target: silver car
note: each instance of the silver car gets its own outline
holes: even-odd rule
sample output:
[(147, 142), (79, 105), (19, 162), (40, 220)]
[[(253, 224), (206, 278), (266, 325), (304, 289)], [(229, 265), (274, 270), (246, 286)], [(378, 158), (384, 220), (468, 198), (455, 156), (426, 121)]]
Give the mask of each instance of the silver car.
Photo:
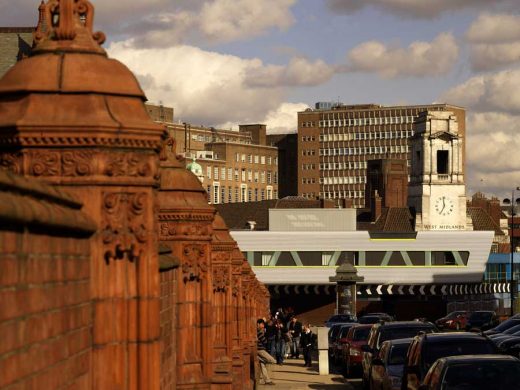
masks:
[(413, 339), (411, 338), (406, 338), (404, 339), (399, 339), (386, 341), (383, 343), (379, 352), (372, 362), (371, 378), (369, 379), (370, 390), (400, 390), (403, 370), (408, 348)]

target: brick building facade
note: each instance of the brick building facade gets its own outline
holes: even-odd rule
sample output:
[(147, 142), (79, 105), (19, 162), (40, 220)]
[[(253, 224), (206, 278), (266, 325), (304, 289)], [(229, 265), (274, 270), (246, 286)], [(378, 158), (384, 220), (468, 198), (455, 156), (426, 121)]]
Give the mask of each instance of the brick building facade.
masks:
[(278, 148), (267, 144), (266, 126), (260, 124), (240, 125), (239, 131), (224, 130), (173, 122), (173, 109), (165, 107), (147, 104), (147, 109), (153, 120), (166, 125), (170, 135), (175, 141), (175, 152), (185, 157), (187, 164), (195, 159), (201, 167), (204, 176), (203, 185), (208, 195), (208, 202), (212, 204), (257, 201), (271, 199), (277, 199), (279, 195), (279, 166)]
[(414, 122), (421, 112), (428, 110), (451, 111), (456, 115), (461, 137), (465, 136), (465, 109), (447, 104), (439, 104), (415, 106), (385, 106), (369, 104), (367, 105), (337, 105), (332, 107), (309, 109), (298, 113), (298, 194), (310, 198), (320, 198), (333, 199), (352, 198), (354, 207), (365, 207), (365, 187), (367, 179), (366, 174), (368, 160), (385, 158), (406, 159), (409, 168), (411, 159), (410, 152), (410, 138), (413, 133)]

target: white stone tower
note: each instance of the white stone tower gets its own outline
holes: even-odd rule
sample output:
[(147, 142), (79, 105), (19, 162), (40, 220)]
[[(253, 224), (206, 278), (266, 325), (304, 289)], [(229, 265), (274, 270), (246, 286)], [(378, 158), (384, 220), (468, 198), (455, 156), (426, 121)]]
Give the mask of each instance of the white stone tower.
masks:
[(458, 125), (456, 116), (451, 111), (426, 111), (419, 116), (414, 126), (414, 133), (411, 144), (412, 162), (408, 196), (408, 206), (414, 210), (416, 215), (416, 230), (472, 230), (472, 225), (468, 222), (466, 214), (466, 200), (465, 183), (463, 171), (463, 144), (464, 140), (458, 132)]

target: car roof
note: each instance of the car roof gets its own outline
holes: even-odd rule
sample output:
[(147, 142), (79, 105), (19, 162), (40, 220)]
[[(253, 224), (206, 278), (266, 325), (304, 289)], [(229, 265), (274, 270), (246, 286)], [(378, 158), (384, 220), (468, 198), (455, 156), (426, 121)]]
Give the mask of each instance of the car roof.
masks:
[(472, 314), (477, 313), (495, 313), (494, 311), (484, 310), (479, 310), (477, 311), (473, 311)]
[(508, 355), (491, 354), (487, 355), (466, 355), (450, 356), (441, 358), (439, 359), (444, 361), (448, 364), (453, 364), (465, 362), (480, 361), (507, 361), (516, 362), (520, 363), (520, 361), (518, 358)]
[(362, 324), (356, 323), (354, 327), (352, 328), (359, 329), (366, 328), (370, 328), (375, 324)]
[(415, 321), (396, 321), (392, 322), (388, 322), (375, 324), (374, 325), (381, 327), (389, 328), (410, 327), (417, 327), (421, 326), (426, 327), (433, 327), (435, 326), (431, 323), (427, 322)]
[(387, 343), (393, 345), (403, 345), (410, 344), (413, 340), (413, 338), (404, 338), (400, 339), (397, 339), (384, 341), (384, 343)]
[(446, 333), (434, 333), (416, 336), (417, 337), (422, 337), (429, 342), (441, 342), (453, 340), (489, 340), (488, 338), (478, 333), (464, 332), (450, 332)]

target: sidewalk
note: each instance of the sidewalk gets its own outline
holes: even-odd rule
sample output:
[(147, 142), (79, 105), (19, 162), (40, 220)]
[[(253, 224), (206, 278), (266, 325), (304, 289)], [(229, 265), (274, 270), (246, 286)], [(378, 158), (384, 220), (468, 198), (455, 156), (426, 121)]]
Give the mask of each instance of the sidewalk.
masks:
[(342, 375), (334, 374), (323, 376), (319, 376), (317, 362), (313, 362), (313, 366), (309, 368), (305, 367), (303, 359), (286, 359), (283, 366), (275, 365), (269, 366), (270, 374), (271, 378), (276, 386), (260, 385), (256, 389), (263, 390), (281, 389), (302, 390), (312, 389), (315, 390), (354, 390), (361, 389), (361, 380), (347, 381)]

